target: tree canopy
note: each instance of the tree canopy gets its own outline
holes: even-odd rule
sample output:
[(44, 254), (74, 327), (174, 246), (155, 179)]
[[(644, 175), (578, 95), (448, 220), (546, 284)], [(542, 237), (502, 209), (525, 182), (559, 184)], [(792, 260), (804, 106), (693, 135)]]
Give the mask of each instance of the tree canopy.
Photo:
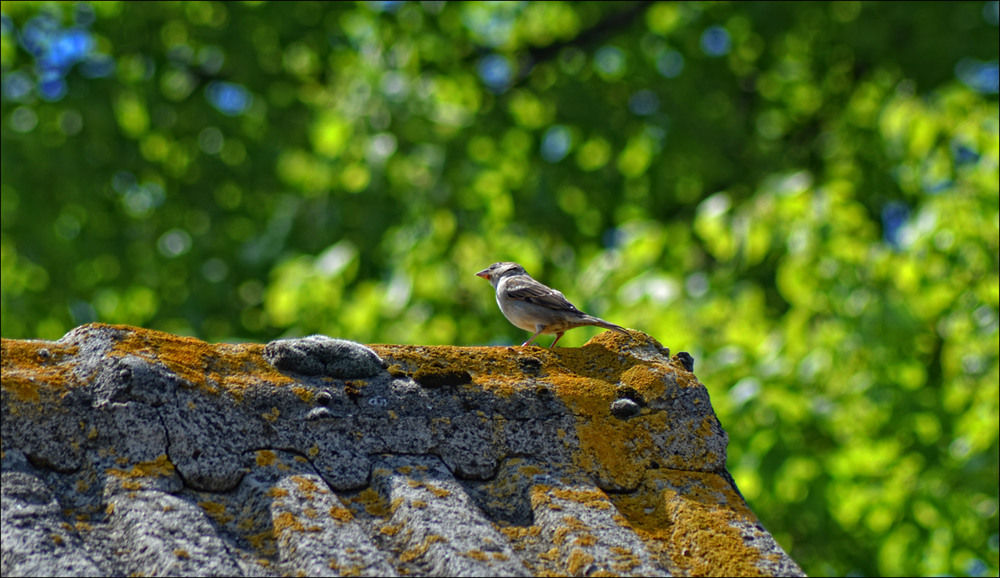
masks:
[[(263, 340), (318, 332), (364, 342), (474, 345), (519, 343), (528, 336), (501, 317), (488, 284), (473, 274), (495, 261), (514, 260), (589, 313), (651, 334), (673, 351), (690, 351), (730, 439), (729, 468), (754, 511), (809, 574), (997, 575), (998, 563), (1000, 238), (997, 2), (879, 3), (427, 2), (3, 3), (0, 331), (5, 338), (57, 338), (73, 326), (92, 321), (129, 323), (214, 340)], [(579, 346), (599, 329), (568, 332), (559, 345)]]

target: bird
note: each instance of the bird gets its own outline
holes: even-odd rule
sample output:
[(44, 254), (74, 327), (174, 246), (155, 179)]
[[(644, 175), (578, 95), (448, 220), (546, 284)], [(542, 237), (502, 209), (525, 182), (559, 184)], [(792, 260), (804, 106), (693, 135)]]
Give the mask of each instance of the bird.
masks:
[(555, 334), (556, 338), (549, 347), (553, 348), (567, 330), (583, 326), (597, 326), (629, 335), (624, 328), (583, 312), (567, 300), (562, 293), (539, 282), (530, 276), (522, 266), (514, 262), (497, 262), (475, 274), (489, 281), (496, 290), (496, 300), (504, 316), (515, 326), (534, 333), (522, 346), (530, 345), (540, 334)]

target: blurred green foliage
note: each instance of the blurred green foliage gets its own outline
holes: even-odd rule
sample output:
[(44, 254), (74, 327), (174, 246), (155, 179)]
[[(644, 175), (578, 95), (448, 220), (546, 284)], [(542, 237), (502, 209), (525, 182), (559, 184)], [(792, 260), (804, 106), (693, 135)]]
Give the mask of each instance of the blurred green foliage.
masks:
[[(731, 440), (729, 467), (754, 511), (810, 574), (998, 575), (998, 208), (997, 2), (949, 3), (299, 3), (14, 3), (2, 4), (2, 335), (54, 339), (78, 324), (97, 320), (135, 324), (215, 340), (260, 340), (319, 332), (370, 343), (517, 344), (527, 336), (499, 315), (491, 288), (473, 274), (496, 260), (517, 260), (541, 281), (560, 288), (582, 309), (655, 336), (674, 351), (689, 350)], [(591, 327), (568, 333), (562, 344), (576, 347), (598, 332)]]

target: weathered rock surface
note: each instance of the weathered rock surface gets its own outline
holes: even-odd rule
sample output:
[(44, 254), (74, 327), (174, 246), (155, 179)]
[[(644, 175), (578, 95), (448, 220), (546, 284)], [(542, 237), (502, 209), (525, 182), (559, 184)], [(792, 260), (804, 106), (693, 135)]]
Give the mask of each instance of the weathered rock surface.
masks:
[(748, 510), (725, 469), (727, 438), (712, 410), (707, 392), (691, 372), (691, 356), (674, 356), (648, 335), (605, 332), (581, 348), (366, 346), (319, 336), (260, 344), (216, 345), (141, 328), (96, 324), (79, 327), (56, 342), (2, 340), (2, 575), (405, 575), (519, 576), (540, 575), (801, 575), (801, 571)]

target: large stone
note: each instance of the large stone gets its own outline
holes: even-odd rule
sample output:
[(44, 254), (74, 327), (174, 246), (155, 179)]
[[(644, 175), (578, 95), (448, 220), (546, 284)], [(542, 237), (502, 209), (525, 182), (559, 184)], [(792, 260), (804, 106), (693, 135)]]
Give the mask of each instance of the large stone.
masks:
[(56, 342), (2, 340), (2, 575), (440, 575), (603, 575), (802, 574), (745, 505), (725, 467), (727, 437), (713, 412), (706, 389), (691, 372), (690, 355), (675, 356), (646, 334), (605, 332), (580, 348), (368, 346), (319, 336), (261, 344), (215, 344), (135, 327), (94, 324), (77, 328)]

